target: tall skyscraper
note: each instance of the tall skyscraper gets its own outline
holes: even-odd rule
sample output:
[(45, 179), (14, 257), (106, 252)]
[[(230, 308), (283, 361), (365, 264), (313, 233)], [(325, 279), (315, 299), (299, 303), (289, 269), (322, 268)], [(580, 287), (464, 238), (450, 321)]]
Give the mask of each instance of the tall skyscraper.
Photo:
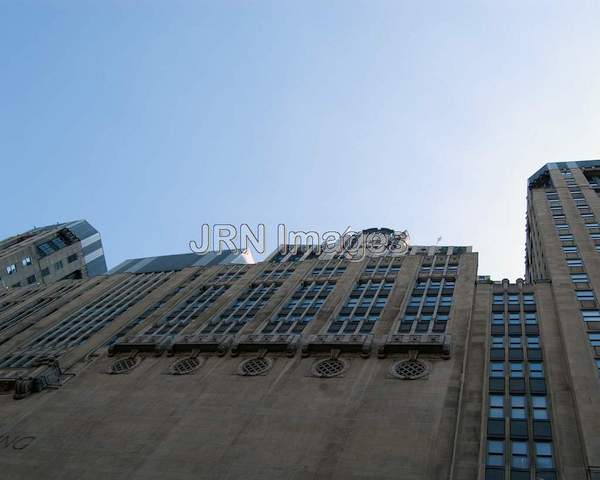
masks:
[(526, 279), (494, 281), (477, 273), (478, 255), (468, 246), (409, 246), (407, 233), (384, 228), (367, 229), (341, 243), (350, 249), (334, 250), (305, 245), (278, 250), (258, 264), (187, 266), (136, 269), (83, 280), (66, 280), (32, 291), (17, 289), (0, 293), (0, 376), (2, 424), (0, 454), (5, 478), (116, 478), (313, 479), (598, 480), (600, 476), (600, 441), (598, 357), (600, 346), (596, 290), (600, 277), (596, 244), (600, 230), (593, 215), (600, 214), (594, 170), (600, 161), (547, 165), (529, 179)]
[(30, 285), (46, 284), (65, 279), (78, 279), (90, 277), (106, 273), (106, 264), (100, 234), (86, 220), (79, 220), (34, 229), (0, 241), (0, 282), (5, 289)]

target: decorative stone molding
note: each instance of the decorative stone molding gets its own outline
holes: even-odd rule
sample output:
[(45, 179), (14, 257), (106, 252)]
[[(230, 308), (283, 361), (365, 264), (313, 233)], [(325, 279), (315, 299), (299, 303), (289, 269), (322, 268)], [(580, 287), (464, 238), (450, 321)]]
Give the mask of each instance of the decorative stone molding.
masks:
[(303, 356), (307, 356), (315, 352), (326, 352), (333, 349), (337, 349), (342, 352), (359, 353), (365, 358), (369, 356), (372, 349), (373, 339), (373, 335), (367, 334), (360, 334), (354, 335), (348, 334), (332, 335), (310, 335), (302, 347), (302, 352)]
[(451, 353), (451, 336), (444, 334), (392, 334), (384, 338), (378, 348), (378, 356), (382, 358), (391, 353), (403, 353), (412, 350), (429, 353), (438, 354), (443, 358), (449, 358)]
[(229, 350), (233, 342), (233, 335), (209, 334), (199, 334), (197, 335), (181, 335), (174, 338), (168, 350), (170, 354), (193, 351), (215, 353), (220, 356), (225, 355)]
[(241, 352), (250, 352), (264, 350), (271, 352), (283, 352), (290, 357), (294, 356), (298, 349), (301, 337), (299, 334), (252, 334), (248, 335), (241, 335), (235, 338), (231, 348), (231, 355), (236, 356)]
[(125, 353), (134, 351), (154, 353), (160, 356), (170, 345), (170, 338), (158, 335), (156, 336), (146, 336), (138, 335), (131, 339), (118, 341), (109, 347), (107, 355), (112, 356), (119, 353)]
[(28, 373), (21, 372), (20, 376), (14, 380), (14, 399), (22, 399), (35, 392), (39, 392), (49, 387), (61, 385), (62, 372), (58, 360), (52, 356), (38, 358), (33, 364), (33, 368), (29, 369)]

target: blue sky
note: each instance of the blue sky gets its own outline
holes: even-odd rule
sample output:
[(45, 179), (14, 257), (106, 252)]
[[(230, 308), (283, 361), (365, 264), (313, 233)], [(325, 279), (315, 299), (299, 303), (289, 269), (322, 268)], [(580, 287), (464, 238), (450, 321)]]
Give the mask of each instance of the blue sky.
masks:
[(330, 230), (382, 226), (409, 230), (414, 244), (433, 244), (440, 235), (444, 244), (473, 245), (480, 254), (480, 273), (513, 279), (523, 275), (526, 178), (547, 162), (600, 158), (600, 2), (482, 1), (478, 2), (338, 1), (212, 1), (0, 1), (0, 148), (3, 210), (0, 237), (59, 221), (86, 218), (101, 231), (109, 267), (131, 257), (185, 252), (204, 223), (265, 223), (270, 234), (280, 222), (292, 229)]

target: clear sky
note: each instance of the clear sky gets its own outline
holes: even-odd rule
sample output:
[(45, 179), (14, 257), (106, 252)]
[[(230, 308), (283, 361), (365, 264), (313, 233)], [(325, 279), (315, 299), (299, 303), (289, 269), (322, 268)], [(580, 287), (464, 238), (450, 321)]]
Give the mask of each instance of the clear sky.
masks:
[(600, 158), (600, 2), (484, 1), (459, 2), (370, 1), (107, 1), (0, 1), (0, 139), (2, 219), (0, 237), (59, 221), (86, 218), (101, 232), (109, 268), (130, 257), (186, 252), (189, 240), (198, 238), (202, 223), (266, 223), (273, 248), (275, 227), (280, 221), (293, 229), (329, 230), (381, 226), (409, 230), (413, 244), (447, 244), (472, 245), (480, 254), (480, 273), (513, 279), (523, 275), (526, 179), (546, 162)]

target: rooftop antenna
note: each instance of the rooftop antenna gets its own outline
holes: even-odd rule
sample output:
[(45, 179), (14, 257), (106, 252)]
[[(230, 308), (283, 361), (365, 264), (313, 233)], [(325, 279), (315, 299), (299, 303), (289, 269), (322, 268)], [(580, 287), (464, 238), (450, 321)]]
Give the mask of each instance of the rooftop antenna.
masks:
[(442, 238), (440, 235), (437, 239), (436, 246), (439, 245), (439, 244), (442, 239)]

